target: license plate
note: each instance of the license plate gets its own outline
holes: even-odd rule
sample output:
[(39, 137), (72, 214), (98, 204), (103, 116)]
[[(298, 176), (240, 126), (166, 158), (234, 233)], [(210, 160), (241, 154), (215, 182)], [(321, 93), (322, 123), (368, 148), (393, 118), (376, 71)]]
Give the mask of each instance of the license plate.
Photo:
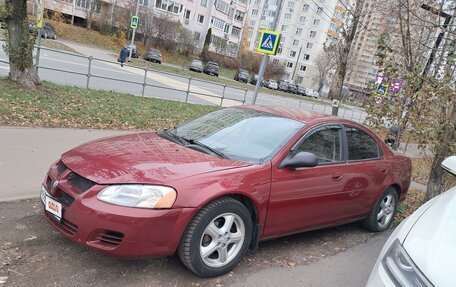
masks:
[(60, 221), (62, 217), (62, 204), (55, 200), (47, 196), (46, 195), (45, 204), (45, 210), (49, 212), (54, 215), (55, 215), (56, 219)]

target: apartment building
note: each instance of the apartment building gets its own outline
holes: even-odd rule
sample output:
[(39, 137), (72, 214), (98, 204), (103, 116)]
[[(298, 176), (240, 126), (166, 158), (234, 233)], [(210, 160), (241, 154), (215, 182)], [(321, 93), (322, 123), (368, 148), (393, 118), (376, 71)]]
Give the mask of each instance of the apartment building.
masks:
[[(343, 25), (346, 13), (346, 9), (336, 0), (306, 0), (302, 1), (294, 0), (283, 0), (282, 7), (278, 20), (277, 31), (281, 32), (282, 36), (277, 55), (272, 56), (270, 60), (284, 63), (286, 68), (285, 80), (293, 81), (298, 84), (310, 88), (318, 89), (320, 84), (319, 74), (315, 62), (320, 53), (322, 53), (324, 45), (337, 38), (339, 26)], [(277, 11), (278, 0), (251, 0), (249, 11), (249, 30), (250, 50), (255, 51), (258, 45), (259, 38), (263, 29), (271, 29), (273, 19), (276, 15)]]
[[(212, 28), (211, 44), (209, 50), (215, 52), (235, 57), (239, 49), (248, 6), (247, 0), (138, 0), (140, 5), (140, 15), (152, 22), (155, 17), (163, 18), (172, 21), (180, 21), (184, 27), (192, 32), (197, 43), (197, 48), (202, 49), (207, 31)], [(135, 10), (136, 1), (130, 0), (52, 0), (50, 1), (45, 1), (45, 8), (52, 11), (57, 11), (64, 14), (82, 19), (86, 19), (88, 15), (88, 9), (91, 3), (93, 3), (92, 17), (93, 21), (97, 21), (108, 20), (116, 26), (127, 28), (129, 24), (129, 18)], [(140, 26), (138, 33), (146, 27), (151, 27), (150, 24), (143, 26), (145, 19), (140, 18)], [(31, 3), (31, 13), (35, 14), (36, 4)]]

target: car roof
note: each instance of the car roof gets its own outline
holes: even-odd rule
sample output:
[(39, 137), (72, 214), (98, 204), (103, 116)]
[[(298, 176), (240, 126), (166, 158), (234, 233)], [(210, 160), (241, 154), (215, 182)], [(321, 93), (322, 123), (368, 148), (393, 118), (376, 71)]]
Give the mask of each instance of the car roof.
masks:
[(215, 62), (209, 62), (206, 64), (210, 65), (208, 64), (217, 65), (218, 67), (219, 64)]
[(291, 108), (283, 107), (272, 106), (256, 105), (245, 105), (240, 108), (244, 108), (260, 111), (295, 120), (306, 123), (309, 123), (316, 120), (325, 119), (341, 119), (341, 118), (330, 115), (313, 112), (305, 111), (300, 110)]

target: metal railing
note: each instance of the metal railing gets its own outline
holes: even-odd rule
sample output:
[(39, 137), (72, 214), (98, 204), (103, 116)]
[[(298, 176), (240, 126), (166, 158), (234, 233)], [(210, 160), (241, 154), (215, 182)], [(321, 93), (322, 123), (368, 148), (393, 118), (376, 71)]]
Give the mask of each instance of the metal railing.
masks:
[[(241, 104), (245, 105), (247, 96), (248, 89), (209, 81), (203, 79), (190, 77), (159, 70), (127, 64), (122, 65), (127, 69), (120, 70), (121, 73), (128, 72), (135, 75), (128, 79), (110, 76), (95, 71), (98, 69), (106, 69), (106, 67), (97, 67), (96, 63), (103, 63), (108, 66), (111, 66), (110, 72), (120, 72), (115, 68), (120, 67), (120, 63), (91, 56), (87, 56), (65, 51), (53, 49), (41, 46), (37, 48), (47, 51), (81, 59), (88, 62), (83, 64), (79, 63), (72, 64), (82, 68), (71, 70), (43, 65), (42, 62), (37, 67), (38, 71), (41, 69), (75, 75), (85, 78), (84, 84), (79, 84), (87, 89), (96, 88), (96, 83), (93, 79), (99, 79), (108, 81), (112, 81), (139, 86), (141, 90), (136, 94), (145, 97), (150, 97), (155, 98), (181, 101), (187, 103), (202, 103), (223, 106), (226, 101), (231, 101), (227, 105)], [(331, 105), (322, 101), (312, 101), (294, 100), (289, 98), (286, 106), (293, 106), (301, 110), (312, 111), (327, 114), (331, 113)], [(339, 110), (339, 116), (362, 123), (366, 120), (367, 115), (364, 111), (342, 106)], [(168, 81), (175, 82), (176, 86), (171, 86), (159, 81), (154, 81), (153, 76), (166, 76)], [(167, 93), (163, 96), (159, 96), (159, 90), (171, 91), (182, 94), (182, 97), (170, 97), (171, 93)], [(4, 63), (8, 64), (10, 62), (0, 59), (0, 63)], [(101, 85), (100, 89), (106, 90), (107, 86)], [(228, 96), (227, 89), (231, 90), (230, 94), (235, 96)], [(148, 88), (154, 88), (154, 91), (148, 91)]]

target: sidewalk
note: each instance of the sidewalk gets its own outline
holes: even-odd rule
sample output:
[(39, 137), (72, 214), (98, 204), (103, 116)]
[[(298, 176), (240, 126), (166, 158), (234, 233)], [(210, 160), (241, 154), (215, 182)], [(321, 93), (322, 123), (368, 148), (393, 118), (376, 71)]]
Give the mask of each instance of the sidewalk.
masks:
[(98, 138), (127, 133), (123, 131), (85, 130), (54, 128), (32, 128), (0, 127), (0, 201), (9, 201), (37, 197), (39, 194), (39, 188), (50, 165), (59, 158), (62, 153), (82, 143)]

